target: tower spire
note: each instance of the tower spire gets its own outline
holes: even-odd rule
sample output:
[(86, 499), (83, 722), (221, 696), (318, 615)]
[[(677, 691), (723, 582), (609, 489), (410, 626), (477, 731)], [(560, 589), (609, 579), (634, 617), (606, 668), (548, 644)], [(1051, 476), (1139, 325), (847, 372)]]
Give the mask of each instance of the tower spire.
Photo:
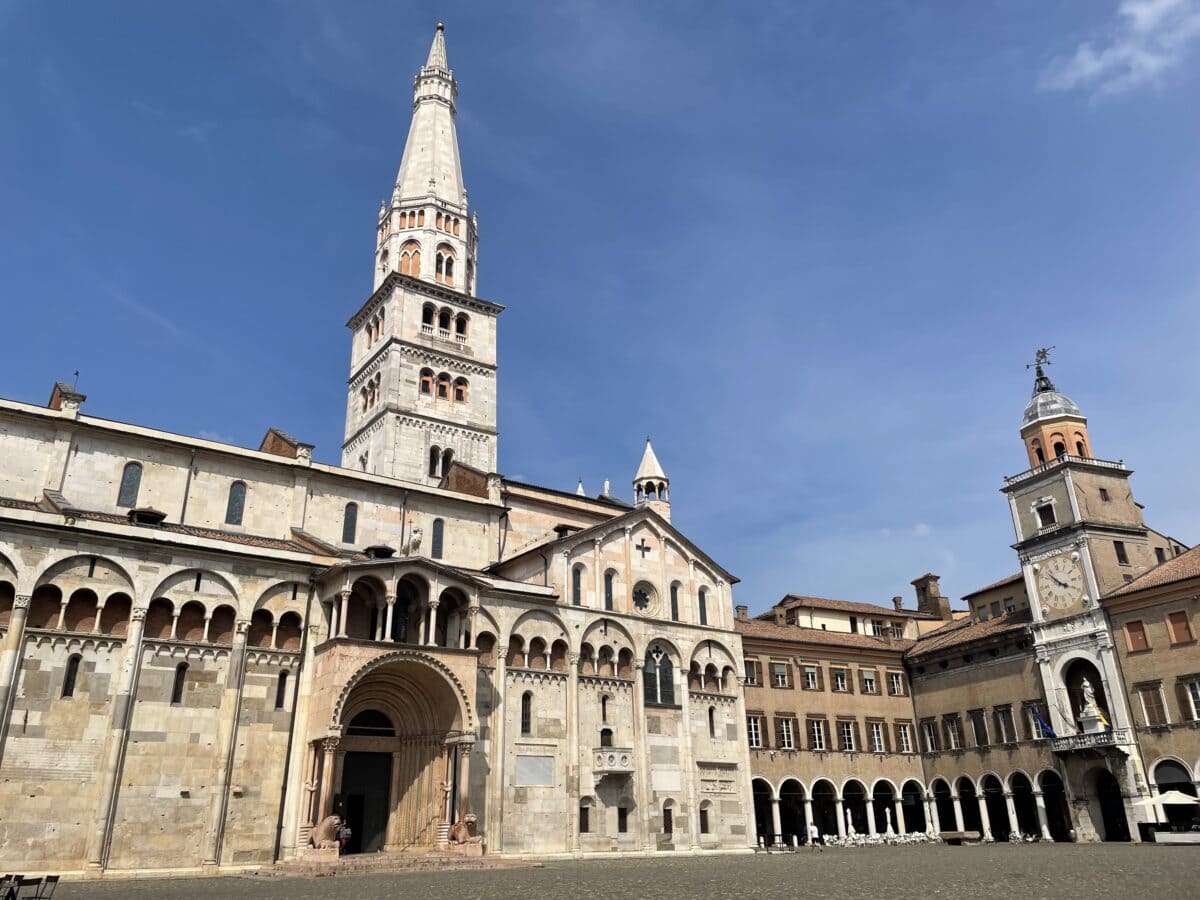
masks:
[(655, 453), (648, 435), (643, 455), (633, 482), (635, 505), (646, 505), (653, 509), (669, 521), (670, 520), (669, 481)]
[(439, 22), (436, 26), (435, 34), (426, 63), (426, 68), (438, 68), (449, 71), (446, 52), (444, 34), (445, 28), (444, 24)]

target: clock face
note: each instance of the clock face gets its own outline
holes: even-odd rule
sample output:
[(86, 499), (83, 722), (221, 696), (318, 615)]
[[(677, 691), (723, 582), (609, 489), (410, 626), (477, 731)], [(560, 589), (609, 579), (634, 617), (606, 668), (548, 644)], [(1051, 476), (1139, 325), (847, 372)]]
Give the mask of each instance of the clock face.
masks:
[(1059, 555), (1043, 562), (1037, 576), (1037, 584), (1039, 595), (1045, 605), (1058, 610), (1065, 610), (1078, 603), (1085, 594), (1085, 586), (1084, 573), (1079, 563), (1068, 555)]

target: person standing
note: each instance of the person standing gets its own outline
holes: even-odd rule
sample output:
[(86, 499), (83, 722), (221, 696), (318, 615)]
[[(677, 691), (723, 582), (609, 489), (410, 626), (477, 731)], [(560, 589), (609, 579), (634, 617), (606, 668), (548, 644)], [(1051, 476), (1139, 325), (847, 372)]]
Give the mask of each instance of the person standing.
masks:
[(817, 849), (822, 853), (824, 841), (817, 827), (813, 821), (808, 824), (808, 835), (810, 848)]

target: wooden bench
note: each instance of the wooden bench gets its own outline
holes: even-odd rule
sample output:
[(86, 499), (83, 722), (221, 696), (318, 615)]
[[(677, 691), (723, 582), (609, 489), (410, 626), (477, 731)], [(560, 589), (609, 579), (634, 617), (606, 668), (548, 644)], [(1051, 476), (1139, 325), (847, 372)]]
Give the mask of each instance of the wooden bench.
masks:
[(976, 831), (942, 831), (939, 835), (943, 842), (952, 845), (976, 844), (980, 842), (981, 838), (980, 832)]

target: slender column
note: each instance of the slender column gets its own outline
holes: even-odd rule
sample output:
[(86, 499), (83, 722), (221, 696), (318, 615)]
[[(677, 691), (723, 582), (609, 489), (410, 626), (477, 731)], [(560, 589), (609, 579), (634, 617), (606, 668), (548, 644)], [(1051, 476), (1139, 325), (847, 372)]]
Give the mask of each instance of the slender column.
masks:
[(134, 608), (131, 613), (130, 622), (125, 642), (118, 685), (113, 697), (112, 714), (101, 761), (97, 768), (100, 778), (96, 819), (88, 836), (86, 852), (89, 869), (98, 870), (106, 866), (119, 789), (118, 771), (125, 752), (127, 734), (133, 710), (133, 698), (141, 665), (141, 646), (146, 608)]
[(392, 751), (391, 756), (391, 766), (388, 820), (386, 832), (386, 843), (389, 849), (398, 849), (400, 843), (401, 823), (401, 803), (402, 751)]
[(323, 755), (322, 760), (319, 807), (319, 813), (316, 824), (332, 814), (332, 807), (334, 788), (335, 753), (339, 743), (339, 737), (327, 737), (322, 744)]
[(1020, 827), (1016, 812), (1013, 795), (1011, 791), (1005, 791), (1004, 795), (1009, 824), (1010, 832), (1019, 833)]
[(907, 828), (904, 814), (902, 801), (900, 797), (895, 797), (893, 807), (895, 818), (896, 833), (900, 834), (907, 834)]
[(348, 605), (351, 594), (349, 591), (342, 591), (338, 593), (339, 603), (338, 628), (337, 637), (343, 638), (347, 636), (346, 631), (348, 612)]
[(277, 640), (278, 622), (276, 619), (272, 624), (270, 644), (271, 649), (278, 649)]
[(170, 635), (170, 640), (177, 640), (177, 630), (179, 615), (178, 613), (173, 613)]
[(386, 615), (384, 601), (376, 601), (376, 605), (375, 628), (371, 638), (378, 643), (383, 640), (384, 630)]
[(442, 750), (443, 778), (442, 786), (443, 796), (442, 824), (447, 825), (451, 824), (452, 804), (452, 792), (454, 784), (455, 750), (454, 745), (443, 745)]
[(329, 604), (330, 618), (330, 624), (327, 639), (332, 639), (337, 636), (339, 629), (339, 617), (340, 601), (336, 599), (331, 599)]
[(2, 759), (5, 746), (10, 718), (9, 707), (15, 675), (21, 656), (21, 649), (24, 643), (24, 629), (31, 600), (30, 595), (16, 595), (7, 630), (0, 651), (0, 759)]
[(469, 812), (469, 762), (473, 747), (473, 743), (468, 741), (461, 741), (458, 745), (458, 782), (457, 821), (463, 821)]
[(976, 795), (976, 802), (979, 810), (983, 832), (983, 840), (993, 840), (991, 829), (990, 817), (986, 801), (986, 796), (981, 789), (980, 793)]
[[(806, 795), (804, 799), (805, 821), (806, 826), (814, 822), (812, 801), (810, 797)], [(807, 827), (801, 838), (807, 840)]]
[(782, 843), (782, 831), (780, 809), (780, 799), (776, 796), (771, 796), (771, 803), (772, 826), (773, 830), (771, 844), (776, 845)]
[(635, 680), (633, 701), (634, 717), (634, 739), (635, 751), (640, 747), (638, 755), (639, 770), (636, 781), (637, 801), (641, 811), (644, 850), (654, 850), (654, 842), (651, 830), (650, 817), (650, 792), (649, 781), (651, 772), (648, 748), (644, 702), (645, 693), (644, 686), (645, 673), (643, 669), (644, 659), (635, 660)]
[(391, 641), (393, 632), (393, 624), (394, 606), (396, 598), (394, 594), (385, 596), (386, 610), (384, 632), (382, 639), (386, 641)]
[(429, 646), (435, 646), (437, 633), (439, 601), (431, 599), (429, 603), (429, 621), (426, 644)]
[(493, 690), (491, 720), (494, 724), (489, 738), (490, 766), (490, 776), (487, 780), (489, 800), (485, 813), (486, 850), (490, 853), (501, 853), (503, 849), (501, 816), (503, 806), (504, 784), (508, 777), (507, 768), (507, 757), (505, 751), (507, 676), (506, 651), (498, 645), (495, 649), (495, 679)]
[[(280, 844), (280, 859), (289, 859), (294, 857), (297, 844), (300, 840), (301, 826), (320, 822), (319, 796), (317, 792), (319, 758), (315, 743), (304, 741), (309, 729), (309, 713), (314, 667), (310, 652), (319, 642), (323, 626), (321, 614), (309, 617), (306, 613), (306, 624), (301, 633), (301, 658), (299, 662), (298, 681), (294, 702), (293, 751), (289, 764), (289, 773)], [(294, 785), (302, 785), (303, 804), (292, 799), (297, 796)], [(306, 770), (308, 779), (302, 781), (302, 775)]]
[(462, 645), (462, 649), (470, 649), (470, 644), (477, 640), (479, 613), (480, 608), (478, 603), (468, 605), (468, 627), (463, 636)]
[(839, 837), (844, 838), (846, 835), (845, 812), (842, 799), (839, 794), (835, 799), (835, 808), (838, 832)]
[(1043, 791), (1035, 789), (1033, 793), (1042, 839), (1048, 841), (1052, 841), (1053, 839), (1048, 826), (1048, 817), (1045, 805)]
[(568, 654), (567, 711), (566, 729), (568, 738), (567, 765), (567, 792), (568, 796), (567, 823), (567, 847), (577, 853), (581, 848), (580, 843), (578, 813), (578, 804), (583, 794), (580, 776), (581, 766), (579, 705), (578, 664), (578, 654)]
[(104, 607), (104, 600), (102, 599), (98, 602), (92, 630), (92, 634), (100, 634), (102, 614)]
[(209, 635), (211, 616), (206, 615), (204, 619), (203, 634), (202, 639), (205, 643), (209, 641)]
[(873, 836), (877, 834), (875, 810), (875, 805), (873, 797), (868, 797), (865, 801), (868, 834)]
[(927, 820), (930, 835), (936, 835), (942, 831), (936, 800), (931, 794), (926, 799), (928, 815)]
[(56, 627), (60, 631), (64, 629), (65, 621), (65, 614), (68, 603), (68, 599), (64, 597), (61, 601), (59, 615)]
[(236, 745), (244, 678), (248, 620), (238, 620), (236, 624), (225, 684), (221, 700), (221, 713), (214, 747), (219, 752), (206, 834), (204, 866), (216, 866), (220, 864), (224, 830), (228, 811), (229, 793)]
[(696, 784), (693, 744), (693, 727), (690, 704), (690, 688), (688, 680), (689, 670), (681, 666), (679, 670), (680, 680), (680, 691), (682, 696), (681, 711), (681, 718), (683, 730), (683, 753), (682, 766), (685, 783), (685, 793), (688, 805), (688, 825), (690, 849), (699, 850), (699, 814), (695, 788)]
[(964, 831), (962, 808), (960, 799), (957, 793), (953, 793), (952, 799), (955, 817), (956, 830), (960, 832)]

